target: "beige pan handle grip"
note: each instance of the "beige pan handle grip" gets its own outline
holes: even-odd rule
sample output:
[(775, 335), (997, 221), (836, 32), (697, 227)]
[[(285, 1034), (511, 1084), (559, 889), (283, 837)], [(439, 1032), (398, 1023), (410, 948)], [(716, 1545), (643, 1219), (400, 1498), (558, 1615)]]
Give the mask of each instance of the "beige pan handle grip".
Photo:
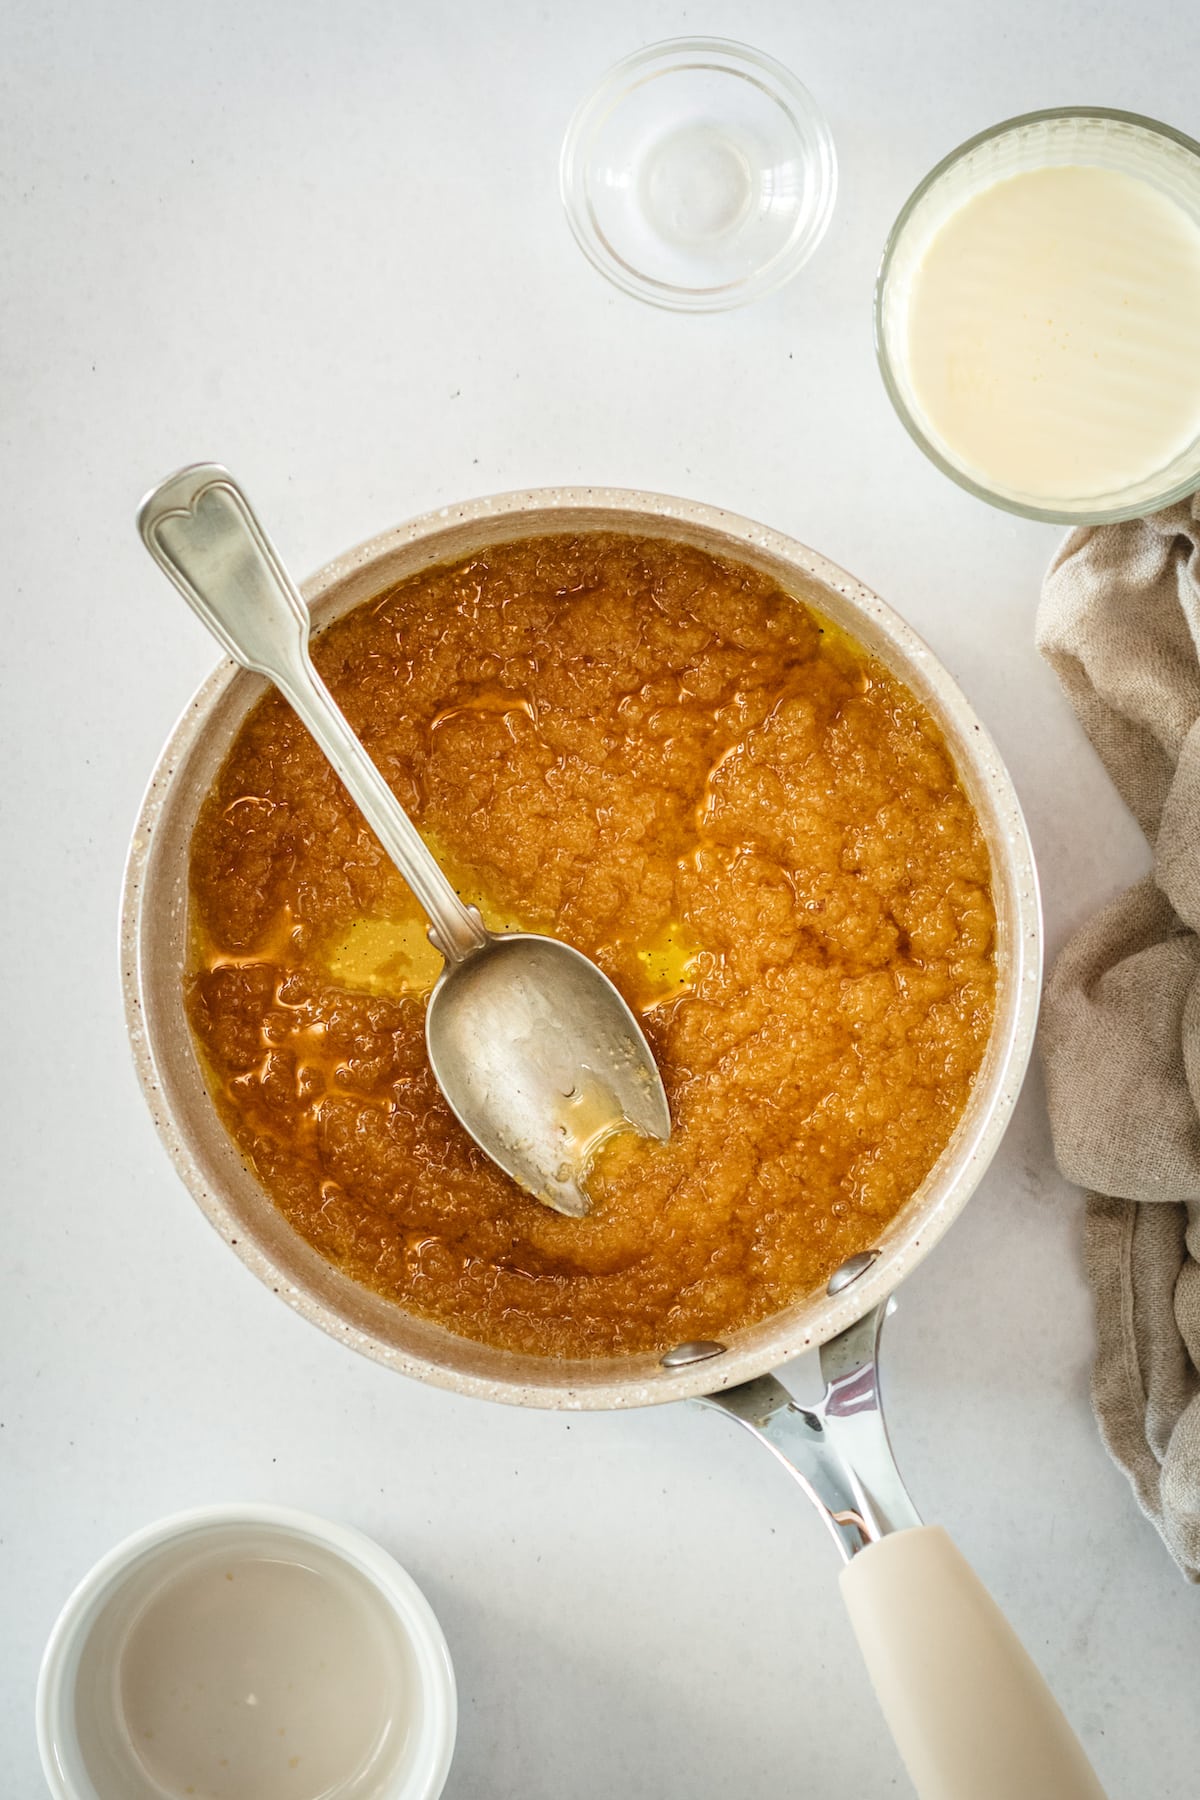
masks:
[(1078, 1741), (1036, 1667), (984, 1586), (941, 1527), (920, 1526), (893, 1533), (857, 1552), (842, 1572), (841, 1583), (850, 1618), (889, 1728), (921, 1800), (1106, 1800), (1103, 1791)]

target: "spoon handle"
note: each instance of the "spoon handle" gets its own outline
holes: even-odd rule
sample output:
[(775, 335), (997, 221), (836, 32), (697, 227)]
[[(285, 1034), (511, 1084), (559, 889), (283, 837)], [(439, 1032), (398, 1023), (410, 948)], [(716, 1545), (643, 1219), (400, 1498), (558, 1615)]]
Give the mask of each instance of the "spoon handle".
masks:
[(355, 734), (313, 666), (308, 647), (310, 620), (307, 608), (235, 479), (219, 464), (199, 464), (184, 469), (155, 488), (139, 507), (138, 526), (146, 547), (227, 652), (243, 666), (269, 678), (297, 712), (431, 921), (433, 942), (450, 963), (457, 963), (489, 941), (478, 911), (463, 904)]

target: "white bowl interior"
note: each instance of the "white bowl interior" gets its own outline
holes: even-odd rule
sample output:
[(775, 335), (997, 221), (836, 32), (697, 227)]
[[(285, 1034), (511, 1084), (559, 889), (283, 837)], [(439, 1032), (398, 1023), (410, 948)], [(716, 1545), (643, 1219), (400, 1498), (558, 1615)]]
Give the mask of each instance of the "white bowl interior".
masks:
[[(221, 1768), (238, 1759), (240, 1692), (154, 1700), (156, 1711), (179, 1712), (184, 1734), (173, 1746), (139, 1744), (142, 1734), (127, 1711), (124, 1666), (137, 1633), (155, 1618), (155, 1665), (185, 1673), (194, 1641), (220, 1609), (202, 1585), (187, 1606), (171, 1598), (207, 1567), (222, 1596), (225, 1563), (294, 1567), (311, 1593), (338, 1595), (337, 1607), (307, 1613), (314, 1623), (338, 1619), (343, 1666), (318, 1681), (332, 1706), (340, 1677), (344, 1702), (354, 1711), (359, 1684), (379, 1684), (366, 1741), (347, 1719), (322, 1718), (318, 1750), (327, 1766), (314, 1770), (310, 1758), (290, 1755), (304, 1749), (312, 1718), (288, 1699), (282, 1667), (297, 1655), (306, 1668), (328, 1643), (296, 1641), (296, 1616), (289, 1634), (270, 1644), (269, 1620), (249, 1658), (259, 1673), (251, 1703), (272, 1710), (264, 1757), (263, 1738), (251, 1737), (257, 1792), (322, 1793), (322, 1800), (437, 1800), (449, 1769), (456, 1729), (456, 1692), (452, 1666), (441, 1627), (414, 1581), (385, 1551), (362, 1534), (310, 1514), (268, 1505), (205, 1506), (150, 1524), (113, 1549), (85, 1576), (62, 1610), (46, 1647), (37, 1688), (37, 1730), (44, 1769), (55, 1800), (165, 1800), (234, 1780), (243, 1793), (245, 1771), (222, 1775)], [(238, 1671), (227, 1664), (220, 1669), (219, 1688), (234, 1682)], [(201, 1735), (185, 1719), (190, 1710), (206, 1718)], [(261, 1617), (261, 1590), (255, 1588), (253, 1604)], [(284, 1719), (275, 1750), (275, 1719)]]

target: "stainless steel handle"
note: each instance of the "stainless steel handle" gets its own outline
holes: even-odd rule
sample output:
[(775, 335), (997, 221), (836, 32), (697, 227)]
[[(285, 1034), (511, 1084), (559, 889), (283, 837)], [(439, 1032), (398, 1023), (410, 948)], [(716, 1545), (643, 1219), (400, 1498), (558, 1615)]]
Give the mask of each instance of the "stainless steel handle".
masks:
[(461, 961), (490, 940), (477, 910), (463, 904), (344, 717), (313, 666), (308, 647), (310, 620), (303, 600), (233, 476), (218, 464), (197, 464), (184, 469), (156, 487), (139, 507), (138, 526), (147, 549), (227, 652), (243, 666), (271, 679), (302, 719), (432, 922), (431, 939), (450, 963)]
[(939, 1528), (923, 1526), (895, 1465), (881, 1408), (878, 1377), (879, 1336), (890, 1302), (884, 1302), (820, 1349), (825, 1392), (816, 1406), (803, 1407), (771, 1376), (704, 1397), (702, 1404), (724, 1411), (764, 1443), (812, 1499), (847, 1562), (840, 1578), (851, 1620), (887, 1723), (922, 1800), (1105, 1800), (1102, 1790), (1077, 1739), (1042, 1678), (987, 1592)]
[(904, 1484), (892, 1454), (881, 1404), (878, 1373), (879, 1338), (890, 1301), (885, 1301), (820, 1349), (821, 1369), (826, 1385), (822, 1398), (813, 1407), (802, 1406), (776, 1378), (768, 1376), (702, 1397), (699, 1403), (724, 1413), (759, 1438), (811, 1498), (845, 1560), (887, 1534), (922, 1523)]

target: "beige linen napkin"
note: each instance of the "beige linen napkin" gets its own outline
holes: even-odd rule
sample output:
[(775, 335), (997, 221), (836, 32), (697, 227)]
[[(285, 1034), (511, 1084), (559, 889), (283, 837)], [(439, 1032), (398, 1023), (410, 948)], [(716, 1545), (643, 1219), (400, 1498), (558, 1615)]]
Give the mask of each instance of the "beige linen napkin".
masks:
[(1200, 505), (1199, 496), (1148, 519), (1072, 532), (1047, 574), (1038, 616), (1037, 641), (1154, 852), (1153, 873), (1093, 918), (1062, 951), (1047, 986), (1040, 1037), (1056, 1156), (1064, 1175), (1089, 1190), (1084, 1256), (1097, 1307), (1098, 1343), (1092, 1395), (1103, 1437), (1180, 1565), (1192, 1580), (1200, 1578)]

